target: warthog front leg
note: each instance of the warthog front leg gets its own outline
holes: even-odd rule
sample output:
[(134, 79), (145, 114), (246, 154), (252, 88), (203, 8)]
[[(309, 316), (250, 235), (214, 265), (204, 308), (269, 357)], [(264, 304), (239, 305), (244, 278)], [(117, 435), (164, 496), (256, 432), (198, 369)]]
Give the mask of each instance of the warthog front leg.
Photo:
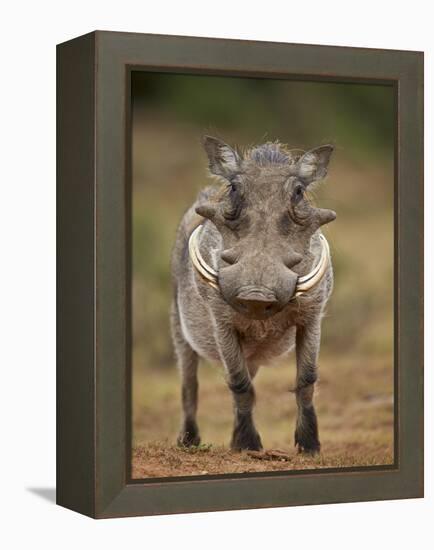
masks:
[(225, 327), (217, 329), (217, 341), (221, 358), (226, 372), (226, 377), (228, 386), (232, 393), (233, 398), (235, 419), (233, 432), (231, 442), (231, 448), (235, 450), (258, 450), (262, 448), (261, 439), (254, 425), (253, 416), (253, 408), (255, 400), (255, 393), (251, 377), (241, 350), (237, 335), (232, 329)]
[(310, 454), (314, 454), (320, 451), (320, 444), (318, 434), (318, 425), (317, 418), (313, 403), (314, 385), (317, 379), (317, 363), (320, 344), (320, 335), (321, 329), (320, 320), (319, 318), (305, 326), (298, 326), (296, 333), (296, 359), (297, 365), (296, 388), (295, 392), (298, 410), (295, 434), (295, 443), (300, 452), (305, 452)]
[(182, 388), (181, 392), (183, 413), (182, 425), (177, 440), (179, 446), (186, 446), (199, 445), (200, 441), (199, 430), (196, 421), (198, 394), (198, 381), (197, 377), (198, 361), (198, 357), (196, 353), (186, 341), (182, 333), (177, 306), (173, 303), (171, 315), (171, 326), (176, 356), (182, 382)]

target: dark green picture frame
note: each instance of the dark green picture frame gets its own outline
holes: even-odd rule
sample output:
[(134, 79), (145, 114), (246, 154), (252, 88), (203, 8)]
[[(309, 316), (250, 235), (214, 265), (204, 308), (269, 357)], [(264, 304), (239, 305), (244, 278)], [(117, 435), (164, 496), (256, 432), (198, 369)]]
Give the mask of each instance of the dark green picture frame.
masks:
[[(58, 237), (57, 482), (57, 504), (96, 518), (406, 498), (423, 497), (423, 53), (414, 52), (106, 32), (97, 31), (64, 43), (57, 47)], [(346, 82), (379, 83), (394, 86), (396, 99), (395, 186), (395, 464), (388, 466), (202, 477), (133, 481), (130, 475), (131, 435), (131, 340), (131, 297), (130, 290), (131, 260), (130, 83), (132, 70), (139, 70)]]

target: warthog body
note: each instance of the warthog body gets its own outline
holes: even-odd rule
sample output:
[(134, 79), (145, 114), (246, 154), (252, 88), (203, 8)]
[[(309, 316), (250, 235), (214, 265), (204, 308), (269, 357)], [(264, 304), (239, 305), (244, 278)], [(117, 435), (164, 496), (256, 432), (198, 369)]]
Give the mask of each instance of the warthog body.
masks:
[[(324, 177), (332, 150), (332, 146), (323, 146), (308, 152), (292, 151), (277, 143), (268, 143), (249, 149), (243, 155), (217, 139), (206, 137), (203, 143), (209, 159), (210, 171), (222, 181), (221, 188), (204, 188), (193, 206), (185, 214), (179, 226), (172, 258), (174, 293), (171, 316), (173, 341), (182, 378), (183, 419), (178, 441), (182, 445), (198, 445), (200, 440), (196, 417), (198, 393), (197, 369), (199, 357), (223, 363), (228, 386), (233, 396), (235, 420), (231, 444), (234, 449), (261, 449), (262, 443), (253, 421), (254, 389), (252, 381), (260, 366), (287, 354), (295, 348), (297, 368), (295, 390), (298, 412), (295, 434), (295, 442), (300, 451), (317, 452), (320, 448), (316, 415), (313, 404), (313, 392), (316, 379), (322, 316), (333, 285), (333, 275), (330, 261), (324, 275), (314, 287), (300, 296), (294, 296), (298, 278), (310, 272), (320, 260), (321, 250), (320, 226), (335, 219), (334, 211), (312, 207), (304, 192), (311, 183)], [(219, 274), (217, 287), (208, 284), (195, 268), (189, 254), (189, 239), (192, 231), (202, 222), (197, 246), (205, 262)]]

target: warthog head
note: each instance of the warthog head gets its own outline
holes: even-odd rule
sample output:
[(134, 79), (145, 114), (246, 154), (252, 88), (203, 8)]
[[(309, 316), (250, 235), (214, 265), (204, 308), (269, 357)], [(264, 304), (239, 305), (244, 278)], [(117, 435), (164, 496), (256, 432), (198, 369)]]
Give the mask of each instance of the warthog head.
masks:
[(311, 183), (325, 177), (333, 146), (325, 145), (304, 153), (287, 149), (279, 143), (268, 143), (251, 148), (242, 154), (216, 138), (206, 136), (203, 141), (209, 160), (209, 167), (212, 174), (224, 180), (224, 187), (212, 199), (196, 208), (197, 213), (213, 222), (221, 234), (224, 249), (219, 260), (218, 284), (224, 300), (241, 314), (252, 319), (266, 319), (284, 308), (294, 296), (298, 276), (311, 269), (313, 259), (310, 250), (310, 238), (320, 226), (335, 219), (336, 215), (333, 211), (314, 207), (306, 197), (305, 191)]

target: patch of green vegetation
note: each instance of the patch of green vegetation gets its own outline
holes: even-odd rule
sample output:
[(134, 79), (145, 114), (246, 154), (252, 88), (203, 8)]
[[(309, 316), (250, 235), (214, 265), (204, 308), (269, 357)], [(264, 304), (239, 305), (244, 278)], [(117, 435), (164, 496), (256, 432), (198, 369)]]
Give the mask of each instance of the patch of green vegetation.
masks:
[(180, 449), (184, 452), (190, 454), (203, 453), (207, 453), (211, 451), (212, 449), (212, 445), (211, 443), (205, 444), (206, 443), (201, 444), (188, 447), (186, 446), (181, 446)]

